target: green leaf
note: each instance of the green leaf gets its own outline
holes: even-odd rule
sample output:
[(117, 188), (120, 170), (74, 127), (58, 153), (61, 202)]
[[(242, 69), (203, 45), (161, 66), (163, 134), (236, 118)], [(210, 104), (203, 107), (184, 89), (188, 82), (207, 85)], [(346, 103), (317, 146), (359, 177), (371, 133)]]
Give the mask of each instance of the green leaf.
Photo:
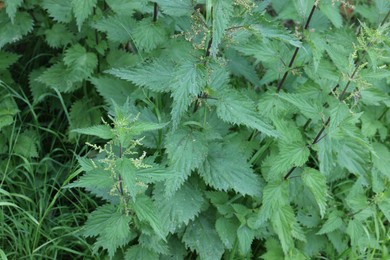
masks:
[(154, 231), (159, 237), (165, 241), (164, 228), (162, 225), (161, 221), (158, 217), (158, 215), (157, 208), (151, 199), (145, 195), (141, 195), (137, 196), (136, 200), (132, 205), (136, 214), (140, 221), (144, 221), (150, 224), (150, 225)]
[[(69, 123), (69, 130), (84, 128), (98, 124), (101, 120), (101, 114), (98, 109), (95, 108), (93, 103), (91, 99), (85, 99), (80, 99), (72, 104), (69, 115), (70, 122)], [(75, 132), (69, 132), (69, 138), (72, 139), (76, 137)]]
[(167, 150), (168, 158), (174, 170), (181, 174), (185, 179), (191, 174), (191, 171), (201, 166), (207, 155), (208, 151), (208, 146), (205, 134), (201, 132), (187, 128), (181, 128), (177, 130), (168, 134), (166, 138), (166, 142), (165, 146)]
[(128, 97), (131, 97), (131, 95), (134, 90), (134, 86), (125, 81), (109, 76), (101, 76), (99, 77), (92, 77), (90, 80), (96, 88), (99, 93), (104, 99), (107, 104), (111, 104), (112, 101), (119, 105), (123, 105), (126, 101)]
[(14, 53), (2, 51), (0, 51), (0, 70), (4, 70), (6, 69), (17, 61), (17, 60), (22, 56)]
[(100, 19), (91, 26), (99, 31), (107, 33), (107, 37), (110, 41), (114, 42), (123, 43), (127, 43), (132, 41), (131, 29), (133, 28), (135, 23), (132, 17), (128, 15), (113, 15), (115, 16), (110, 16), (104, 19)]
[(380, 143), (374, 143), (373, 146), (374, 152), (372, 156), (372, 160), (374, 165), (382, 174), (386, 176), (390, 179), (390, 152), (388, 148), (384, 145)]
[(284, 258), (284, 254), (282, 249), (280, 245), (275, 239), (271, 238), (270, 238), (266, 240), (266, 249), (267, 249), (265, 254), (261, 255), (261, 258), (265, 260), (269, 260), (282, 259)]
[(288, 196), (288, 182), (282, 182), (280, 183), (276, 182), (272, 182), (267, 184), (263, 190), (262, 206), (261, 207), (258, 216), (256, 216), (253, 228), (255, 229), (258, 228), (270, 218), (272, 217), (275, 211), (281, 208), (289, 203)]
[(75, 38), (72, 32), (68, 29), (66, 25), (62, 24), (56, 23), (49, 29), (45, 30), (45, 35), (46, 35), (45, 39), (50, 47), (54, 48), (58, 48), (64, 46), (65, 46), (73, 42), (74, 38)]
[(295, 218), (293, 210), (290, 205), (286, 205), (276, 209), (271, 218), (271, 223), (273, 228), (277, 234), (281, 242), (282, 247), (285, 254), (294, 248), (294, 237), (302, 240), (306, 240), (301, 229)]
[(103, 139), (113, 139), (115, 135), (114, 134), (111, 127), (107, 125), (95, 125), (97, 126), (92, 126), (87, 128), (77, 129), (71, 130), (74, 132), (81, 134), (91, 135), (96, 136)]
[(235, 243), (237, 236), (237, 231), (240, 225), (239, 221), (235, 218), (231, 218), (221, 217), (217, 219), (215, 227), (218, 234), (225, 247), (230, 251), (233, 247)]
[(342, 218), (343, 213), (337, 210), (333, 210), (329, 215), (328, 218), (321, 228), (317, 233), (318, 235), (330, 233), (338, 229), (344, 225)]
[(6, 0), (2, 1), (4, 2), (6, 8), (6, 12), (11, 20), (12, 23), (14, 23), (15, 16), (18, 8), (22, 5), (23, 1), (24, 0)]
[(39, 137), (38, 137), (36, 132), (29, 130), (22, 133), (17, 137), (16, 142), (14, 146), (14, 152), (17, 154), (24, 156), (28, 158), (33, 157), (38, 157), (38, 152), (37, 141)]
[(326, 4), (326, 2), (322, 1), (321, 3), (320, 1), (320, 6), (319, 8), (322, 13), (329, 19), (336, 28), (338, 28), (342, 27), (343, 23), (343, 19), (338, 9), (339, 9), (339, 7), (335, 5), (332, 5), (328, 0)]
[(300, 113), (301, 113), (306, 117), (312, 119), (316, 119), (322, 115), (323, 111), (323, 107), (321, 103), (307, 96), (305, 96), (301, 94), (291, 94), (289, 93), (287, 94), (282, 93), (278, 95), (281, 99), (290, 103), (298, 108)]
[(131, 217), (121, 213), (117, 211), (116, 206), (112, 205), (105, 205), (98, 208), (90, 214), (86, 223), (85, 228), (83, 232), (84, 236), (89, 237), (98, 236), (97, 240), (94, 246), (95, 253), (101, 247), (107, 250), (111, 259), (113, 257), (117, 248), (126, 245), (129, 241), (135, 237), (135, 233), (132, 232), (129, 228), (129, 222), (131, 221)]
[(69, 23), (72, 19), (72, 1), (67, 1), (47, 0), (42, 0), (42, 7), (48, 11), (50, 17), (51, 17), (56, 21), (62, 23)]
[(267, 24), (254, 24), (256, 25), (251, 25), (251, 28), (260, 33), (262, 37), (273, 39), (276, 39), (290, 44), (296, 47), (301, 47), (302, 43), (295, 37), (289, 34), (287, 30), (279, 29)]
[(194, 10), (192, 4), (191, 0), (156, 0), (157, 4), (159, 5), (163, 13), (164, 13), (171, 16), (183, 16), (192, 14), (193, 10)]
[(69, 188), (73, 188), (77, 187), (84, 188), (88, 191), (97, 196), (105, 199), (108, 201), (118, 201), (111, 196), (110, 192), (115, 185), (115, 181), (110, 172), (102, 169), (96, 168), (92, 168), (94, 169), (89, 170), (76, 181), (64, 187)]
[(78, 87), (74, 84), (79, 80), (74, 74), (70, 72), (63, 62), (59, 62), (46, 69), (36, 80), (42, 83), (51, 88), (56, 89), (61, 92), (69, 92)]
[(106, 0), (106, 2), (111, 9), (116, 13), (120, 15), (123, 15), (132, 14), (137, 10), (139, 10), (146, 5), (147, 1), (143, 0), (139, 1), (116, 0)]
[(352, 247), (355, 247), (360, 245), (358, 244), (363, 244), (367, 241), (368, 235), (365, 230), (365, 228), (364, 224), (356, 219), (351, 219), (348, 224), (346, 231), (347, 233), (350, 237), (350, 242)]
[(213, 17), (212, 34), (212, 42), (210, 51), (211, 55), (215, 57), (217, 54), (219, 45), (220, 45), (226, 29), (227, 29), (231, 17), (233, 13), (233, 4), (231, 0), (214, 0), (212, 12)]
[(106, 72), (117, 77), (131, 82), (138, 86), (147, 88), (153, 91), (158, 92), (169, 92), (171, 89), (171, 85), (172, 75), (174, 72), (174, 67), (171, 63), (161, 60), (157, 60), (153, 62), (148, 64), (134, 68), (128, 69), (111, 69)]
[(76, 18), (76, 22), (78, 27), (78, 30), (81, 31), (81, 26), (88, 16), (92, 14), (93, 10), (97, 3), (97, 0), (72, 0), (72, 7), (74, 14)]
[(226, 191), (231, 189), (244, 195), (247, 195), (260, 197), (261, 195), (262, 184), (258, 176), (254, 174), (250, 164), (236, 152), (236, 147), (232, 145), (227, 145), (223, 146), (219, 144), (213, 144), (205, 161), (199, 169), (199, 173), (208, 185), (212, 186), (216, 189)]
[(163, 25), (158, 22), (154, 22), (150, 19), (144, 19), (141, 21), (136, 23), (136, 26), (132, 30), (132, 35), (136, 44), (137, 48), (146, 52), (151, 52), (149, 51), (156, 49), (160, 45), (168, 40), (167, 33)]
[(248, 255), (251, 251), (251, 246), (253, 241), (255, 237), (255, 232), (247, 226), (245, 225), (238, 227), (237, 233), (238, 243), (240, 252), (244, 255)]
[(202, 195), (199, 189), (189, 182), (187, 182), (170, 197), (165, 196), (164, 192), (163, 185), (158, 186), (154, 192), (154, 196), (158, 210), (162, 216), (164, 216), (172, 226), (167, 227), (171, 232), (183, 224), (188, 225), (189, 220), (194, 220), (195, 217), (201, 212), (201, 208), (204, 202)]
[(77, 79), (79, 81), (88, 78), (93, 72), (97, 65), (98, 60), (96, 54), (91, 52), (87, 52), (83, 46), (76, 44), (66, 50), (63, 60), (66, 66), (70, 69)]
[(140, 245), (132, 245), (126, 252), (126, 253), (124, 257), (125, 260), (144, 259), (153, 260), (157, 260), (159, 259), (159, 255), (157, 253), (150, 250)]
[(303, 182), (305, 186), (309, 188), (313, 195), (319, 207), (320, 211), (321, 217), (324, 217), (327, 205), (326, 206), (327, 197), (329, 196), (328, 194), (325, 176), (318, 171), (312, 168), (306, 168), (303, 172), (301, 177)]
[(116, 161), (115, 168), (117, 172), (121, 177), (123, 181), (124, 187), (129, 193), (133, 201), (137, 200), (136, 199), (136, 195), (145, 189), (145, 188), (136, 183), (138, 182), (136, 174), (137, 170), (133, 163), (130, 159), (125, 158), (121, 158), (121, 159)]
[(379, 208), (382, 212), (388, 221), (390, 221), (390, 196), (389, 192), (386, 192), (381, 194), (380, 199), (377, 204)]
[(228, 123), (241, 124), (245, 125), (251, 128), (256, 129), (262, 132), (267, 135), (272, 136), (278, 136), (277, 132), (274, 129), (271, 125), (263, 121), (260, 117), (258, 112), (256, 111), (254, 102), (250, 99), (241, 93), (237, 91), (233, 90), (230, 90), (219, 93), (217, 103), (217, 114), (219, 118)]
[(224, 248), (223, 244), (220, 239), (210, 220), (205, 217), (201, 215), (196, 220), (192, 222), (188, 225), (184, 234), (183, 239), (184, 243), (192, 250), (196, 251), (199, 255), (201, 260), (210, 260), (221, 259), (224, 252)]
[(30, 15), (26, 12), (18, 12), (14, 19), (12, 24), (9, 18), (5, 12), (0, 12), (0, 49), (4, 47), (5, 44), (9, 43), (13, 43), (19, 40), (33, 29), (33, 20)]

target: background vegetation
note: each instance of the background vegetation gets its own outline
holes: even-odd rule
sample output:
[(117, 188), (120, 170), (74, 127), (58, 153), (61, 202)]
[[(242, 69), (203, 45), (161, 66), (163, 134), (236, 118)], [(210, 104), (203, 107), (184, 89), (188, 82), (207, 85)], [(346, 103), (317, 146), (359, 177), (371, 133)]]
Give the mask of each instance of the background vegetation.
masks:
[(137, 0), (2, 0), (0, 7), (0, 259), (252, 259), (390, 259), (390, 141), (389, 137), (390, 115), (390, 78), (389, 1), (239, 0)]

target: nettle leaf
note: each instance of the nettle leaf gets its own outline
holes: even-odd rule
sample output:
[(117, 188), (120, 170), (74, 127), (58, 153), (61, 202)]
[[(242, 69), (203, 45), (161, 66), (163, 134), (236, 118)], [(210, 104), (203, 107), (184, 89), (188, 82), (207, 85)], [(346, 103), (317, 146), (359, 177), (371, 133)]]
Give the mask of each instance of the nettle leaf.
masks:
[(135, 27), (132, 28), (132, 35), (136, 44), (137, 48), (140, 50), (144, 50), (145, 52), (149, 52), (168, 40), (167, 33), (165, 28), (162, 24), (158, 22), (154, 22), (150, 19), (144, 19), (141, 21), (137, 22)]
[(122, 15), (132, 14), (137, 10), (141, 9), (142, 7), (146, 5), (147, 1), (143, 0), (137, 1), (117, 0), (106, 0), (106, 2), (111, 9), (116, 13)]
[(258, 216), (255, 217), (254, 222), (253, 228), (258, 228), (270, 218), (271, 218), (276, 210), (288, 204), (289, 203), (288, 194), (288, 182), (272, 182), (267, 184), (263, 190), (262, 206), (261, 207)]
[[(101, 120), (101, 114), (99, 110), (95, 108), (91, 99), (85, 99), (87, 98), (78, 100), (72, 104), (69, 115), (70, 122), (69, 123), (69, 130), (84, 128), (98, 124)], [(75, 138), (75, 133), (69, 132), (69, 139)]]
[(136, 214), (140, 221), (144, 221), (150, 224), (150, 225), (156, 234), (158, 236), (163, 240), (165, 241), (165, 235), (164, 228), (162, 225), (161, 221), (158, 216), (159, 216), (156, 205), (153, 203), (152, 199), (145, 195), (141, 195), (137, 196), (136, 200), (132, 205), (132, 206)]
[(17, 61), (17, 60), (22, 56), (14, 53), (2, 51), (0, 51), (0, 70), (4, 70), (6, 69)]
[(247, 226), (245, 225), (243, 225), (238, 228), (237, 233), (238, 243), (240, 252), (244, 255), (248, 255), (249, 254), (251, 250), (251, 246), (253, 241), (255, 237), (255, 231), (254, 231)]
[(12, 23), (14, 23), (15, 16), (18, 8), (22, 5), (23, 1), (24, 0), (6, 0), (2, 1), (4, 2), (6, 8), (6, 12), (11, 20)]
[(13, 21), (13, 24), (8, 17), (5, 12), (0, 12), (0, 49), (4, 47), (5, 44), (15, 42), (19, 40), (33, 29), (33, 20), (30, 15), (26, 12), (18, 12)]
[(285, 257), (282, 249), (280, 245), (280, 243), (278, 243), (276, 239), (270, 238), (266, 240), (266, 249), (267, 249), (265, 254), (261, 255), (261, 258), (265, 260), (269, 260), (282, 259)]
[(256, 129), (262, 132), (267, 135), (276, 137), (278, 134), (271, 125), (263, 121), (260, 117), (258, 113), (255, 108), (256, 107), (254, 102), (243, 94), (237, 91), (233, 90), (225, 90), (225, 91), (218, 93), (217, 108), (217, 114), (219, 118), (226, 122), (236, 124), (242, 124), (254, 129)]
[(294, 248), (294, 237), (302, 241), (305, 241), (305, 237), (303, 231), (296, 220), (293, 210), (290, 205), (285, 205), (276, 209), (271, 218), (271, 223), (274, 230), (277, 234), (281, 242), (282, 247), (285, 254)]
[(275, 39), (288, 43), (296, 47), (301, 47), (302, 43), (295, 37), (289, 34), (287, 30), (279, 29), (280, 28), (275, 28), (270, 25), (266, 24), (254, 24), (256, 25), (251, 25), (251, 28), (260, 33), (260, 35), (266, 38)]
[(338, 9), (339, 7), (336, 5), (331, 5), (333, 4), (329, 1), (322, 1), (321, 3), (320, 1), (320, 6), (319, 8), (322, 13), (329, 19), (336, 28), (338, 28), (342, 27), (343, 23), (343, 19)]
[(245, 157), (237, 153), (236, 147), (231, 145), (223, 145), (214, 143), (210, 148), (209, 154), (199, 170), (199, 174), (205, 181), (209, 185), (218, 190), (226, 191), (232, 189), (235, 191), (244, 195), (248, 195), (260, 197), (261, 193), (262, 184), (259, 177), (255, 175)]
[(115, 168), (116, 172), (120, 175), (123, 181), (124, 187), (128, 192), (130, 195), (132, 200), (135, 201), (136, 199), (136, 195), (145, 189), (144, 187), (137, 183), (138, 182), (136, 174), (137, 170), (133, 163), (130, 159), (125, 158), (121, 158), (121, 159), (116, 161)]
[(115, 135), (114, 134), (111, 127), (107, 125), (97, 125), (95, 126), (88, 127), (86, 128), (78, 129), (74, 129), (71, 131), (81, 134), (83, 134), (96, 136), (103, 139), (113, 139)]
[(311, 98), (302, 94), (292, 94), (290, 93), (286, 94), (282, 93), (278, 96), (282, 99), (290, 103), (298, 108), (300, 113), (301, 113), (306, 117), (312, 119), (316, 119), (321, 116), (322, 112), (323, 112), (323, 108), (322, 104)]
[(121, 213), (117, 211), (117, 207), (114, 205), (108, 204), (110, 205), (105, 205), (98, 208), (90, 214), (86, 223), (83, 231), (83, 235), (87, 237), (93, 237), (98, 236), (97, 240), (94, 246), (95, 253), (101, 247), (107, 249), (109, 257), (112, 258), (114, 255), (117, 248), (125, 245), (136, 236), (129, 228), (129, 222), (131, 221), (131, 217)]
[(93, 10), (97, 3), (97, 0), (72, 0), (71, 2), (73, 11), (76, 18), (76, 22), (78, 27), (79, 32), (81, 30), (81, 26), (88, 16), (92, 14)]
[(192, 14), (194, 9), (193, 8), (192, 1), (190, 0), (156, 0), (155, 2), (159, 5), (163, 13), (164, 13), (171, 16), (181, 16), (190, 15)]
[(388, 148), (384, 145), (380, 143), (374, 143), (373, 146), (374, 152), (372, 155), (372, 160), (375, 168), (377, 168), (382, 174), (386, 176), (390, 179), (390, 152)]
[(214, 0), (212, 12), (213, 17), (212, 34), (212, 42), (211, 46), (210, 53), (215, 57), (218, 51), (218, 48), (220, 44), (226, 29), (227, 29), (231, 17), (233, 13), (233, 4), (232, 0)]
[(101, 19), (96, 22), (92, 24), (92, 27), (102, 32), (107, 33), (107, 37), (110, 41), (114, 42), (123, 43), (131, 42), (132, 38), (131, 31), (135, 24), (134, 20), (131, 16), (127, 15), (113, 15), (115, 16), (110, 16), (104, 19)]
[(37, 142), (39, 138), (36, 132), (35, 132), (31, 130), (28, 130), (18, 135), (16, 141), (14, 145), (14, 151), (15, 153), (28, 158), (33, 157), (38, 157), (38, 151)]
[(316, 233), (320, 235), (330, 233), (338, 229), (343, 226), (344, 226), (344, 223), (342, 219), (343, 213), (337, 210), (333, 210), (329, 215), (328, 218), (321, 228), (321, 229)]
[[(66, 188), (76, 188), (74, 187), (84, 188), (91, 193), (108, 201), (116, 201), (110, 193), (115, 185), (115, 181), (112, 176), (111, 172), (101, 169), (97, 168), (93, 168), (89, 170), (76, 181), (72, 183), (67, 185)], [(85, 167), (83, 167), (83, 170), (86, 170)]]
[(45, 30), (45, 35), (46, 35), (45, 39), (50, 47), (57, 48), (68, 45), (68, 44), (72, 43), (75, 37), (74, 36), (72, 32), (68, 29), (66, 25), (62, 24), (56, 23), (49, 29)]
[(129, 81), (140, 87), (144, 87), (156, 92), (169, 92), (171, 89), (172, 74), (174, 73), (175, 68), (171, 62), (160, 60), (156, 60), (151, 63), (140, 66), (135, 68), (127, 69), (112, 69), (107, 71), (107, 73), (111, 74), (121, 79)]
[(319, 207), (321, 216), (323, 218), (326, 210), (326, 203), (328, 195), (327, 187), (326, 182), (326, 177), (318, 171), (312, 168), (306, 168), (303, 172), (301, 177), (303, 182), (305, 186), (309, 188), (313, 195)]
[(140, 245), (133, 245), (127, 250), (125, 255), (124, 258), (126, 260), (140, 259), (157, 260), (159, 259), (159, 255), (156, 252), (152, 251), (151, 250)]
[(62, 62), (58, 62), (47, 69), (38, 77), (35, 79), (38, 81), (45, 84), (46, 86), (57, 90), (61, 92), (69, 92), (73, 90), (78, 87), (74, 83), (78, 81), (77, 77), (69, 71), (66, 65)]
[(154, 196), (156, 203), (159, 212), (172, 223), (172, 231), (178, 226), (182, 224), (188, 225), (189, 221), (194, 219), (200, 212), (204, 201), (201, 191), (192, 184), (187, 182), (170, 197), (165, 196), (164, 192), (163, 185), (157, 186), (157, 190), (154, 191)]
[(221, 240), (227, 249), (231, 250), (232, 249), (237, 238), (237, 231), (240, 226), (240, 222), (235, 218), (231, 218), (221, 217), (217, 219), (215, 227), (218, 234)]
[(83, 46), (76, 44), (71, 47), (65, 51), (65, 55), (63, 59), (64, 63), (72, 72), (78, 80), (82, 80), (88, 78), (92, 73), (96, 67), (98, 62), (96, 54), (91, 52), (87, 52)]
[(101, 76), (99, 77), (92, 77), (90, 80), (96, 88), (99, 93), (104, 99), (107, 104), (111, 104), (112, 101), (119, 105), (123, 105), (130, 96), (131, 98), (131, 94), (135, 87), (131, 83), (109, 76)]
[(67, 1), (47, 0), (42, 0), (42, 7), (48, 11), (50, 17), (52, 17), (55, 21), (65, 23), (69, 23), (72, 19), (72, 3), (71, 1)]
[(221, 259), (224, 252), (224, 246), (218, 235), (216, 231), (213, 227), (213, 225), (209, 219), (202, 215), (194, 221), (190, 223), (187, 227), (183, 237), (183, 241), (191, 250), (196, 251), (199, 255), (201, 260), (210, 260)]

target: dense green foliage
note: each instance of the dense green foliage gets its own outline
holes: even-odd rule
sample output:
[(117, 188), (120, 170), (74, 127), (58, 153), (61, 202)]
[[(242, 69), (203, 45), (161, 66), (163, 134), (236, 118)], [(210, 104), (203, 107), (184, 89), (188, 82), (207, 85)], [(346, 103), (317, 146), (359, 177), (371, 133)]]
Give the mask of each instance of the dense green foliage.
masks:
[(153, 1), (139, 0), (2, 0), (0, 4), (0, 255), (2, 259), (78, 259), (249, 259), (388, 259), (390, 247), (390, 73), (389, 2), (385, 0), (368, 1), (294, 0), (157, 0)]

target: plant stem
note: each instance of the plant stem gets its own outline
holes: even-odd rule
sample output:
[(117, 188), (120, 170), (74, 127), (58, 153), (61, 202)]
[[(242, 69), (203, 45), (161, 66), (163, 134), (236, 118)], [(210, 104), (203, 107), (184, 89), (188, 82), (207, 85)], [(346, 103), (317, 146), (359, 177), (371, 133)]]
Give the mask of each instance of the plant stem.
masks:
[[(293, 64), (299, 51), (300, 47), (296, 47), (296, 48), (292, 57), (289, 63), (288, 68), (284, 74), (281, 81), (278, 83), (277, 90), (276, 92), (280, 92), (289, 72), (289, 71)], [(309, 26), (311, 20), (315, 10), (317, 6), (316, 3), (314, 3), (308, 18), (305, 25), (304, 29), (306, 30)]]
[(157, 21), (158, 11), (158, 4), (156, 3), (154, 3), (154, 9), (153, 18), (153, 22), (156, 22)]

